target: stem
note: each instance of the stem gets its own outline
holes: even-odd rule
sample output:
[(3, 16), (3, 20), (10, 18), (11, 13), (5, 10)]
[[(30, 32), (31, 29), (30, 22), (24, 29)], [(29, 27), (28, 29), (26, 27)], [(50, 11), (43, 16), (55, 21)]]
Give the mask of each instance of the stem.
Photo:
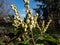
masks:
[(31, 29), (32, 40), (33, 41), (33, 45), (35, 45), (35, 43), (33, 33)]

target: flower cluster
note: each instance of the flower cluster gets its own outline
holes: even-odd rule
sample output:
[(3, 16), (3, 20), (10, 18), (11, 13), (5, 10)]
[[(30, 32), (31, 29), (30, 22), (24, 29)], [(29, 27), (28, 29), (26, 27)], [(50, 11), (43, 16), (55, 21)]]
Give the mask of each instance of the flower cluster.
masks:
[(52, 20), (50, 19), (48, 23), (47, 23), (45, 28), (45, 21), (43, 19), (42, 24), (42, 28), (40, 27), (37, 21), (38, 16), (39, 14), (37, 12), (35, 16), (31, 16), (32, 12), (32, 10), (30, 10), (29, 4), (29, 0), (24, 0), (25, 5), (24, 5), (26, 9), (26, 19), (24, 20), (21, 19), (19, 14), (15, 5), (11, 5), (12, 10), (15, 12), (16, 18), (13, 23), (14, 26), (17, 27), (21, 25), (23, 26), (21, 27), (23, 27), (25, 31), (32, 30), (32, 29), (37, 27), (40, 31), (41, 33), (45, 33), (48, 27)]

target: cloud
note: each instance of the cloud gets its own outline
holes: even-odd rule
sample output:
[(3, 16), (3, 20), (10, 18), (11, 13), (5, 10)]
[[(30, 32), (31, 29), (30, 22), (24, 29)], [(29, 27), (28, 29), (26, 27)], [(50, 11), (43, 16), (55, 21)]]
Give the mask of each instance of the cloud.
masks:
[(22, 12), (25, 12), (25, 9), (22, 9)]
[(24, 14), (19, 15), (22, 17), (20, 18), (23, 18), (27, 15)]
[(20, 13), (20, 16), (23, 20), (26, 15), (25, 8), (23, 8)]

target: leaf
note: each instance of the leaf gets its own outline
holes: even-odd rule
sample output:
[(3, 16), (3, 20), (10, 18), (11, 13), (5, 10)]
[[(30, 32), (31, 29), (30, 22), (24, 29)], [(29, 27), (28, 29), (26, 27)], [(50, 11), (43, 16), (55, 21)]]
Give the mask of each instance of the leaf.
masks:
[(46, 40), (55, 41), (57, 40), (51, 36), (47, 36), (46, 38), (45, 36)]
[(19, 29), (18, 31), (15, 27), (12, 31), (14, 34), (15, 36), (19, 31)]
[(45, 45), (43, 44), (35, 44), (38, 45)]
[(27, 44), (29, 41), (30, 40), (26, 40), (21, 42), (23, 44)]
[(57, 40), (54, 38), (52, 38), (54, 37), (47, 34), (44, 35), (45, 41), (49, 41), (55, 43), (57, 43)]
[(41, 36), (40, 35), (38, 39), (43, 40), (45, 39), (42, 35)]
[(8, 15), (11, 21), (14, 22), (14, 18), (10, 15)]
[(0, 40), (0, 45), (3, 43), (3, 40)]

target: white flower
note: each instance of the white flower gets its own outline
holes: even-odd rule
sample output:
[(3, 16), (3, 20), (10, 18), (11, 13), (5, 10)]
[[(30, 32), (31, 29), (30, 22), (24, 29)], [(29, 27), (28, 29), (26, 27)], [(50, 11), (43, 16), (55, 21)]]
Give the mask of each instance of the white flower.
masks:
[(25, 26), (26, 29), (28, 27), (26, 23)]
[(12, 7), (13, 10), (16, 8)]
[(30, 21), (28, 18), (26, 22), (29, 23)]
[(16, 13), (18, 12), (17, 9), (14, 9)]
[(27, 31), (26, 27), (24, 30)]
[(23, 5), (28, 9), (29, 7), (29, 5)]
[(29, 13), (32, 14), (32, 10), (29, 10)]
[(31, 16), (29, 13), (27, 17), (30, 18)]
[(11, 6), (11, 7), (14, 11), (15, 8), (14, 7), (16, 6), (12, 5)]
[(24, 0), (25, 3), (29, 1), (28, 0)]
[(24, 20), (20, 19), (21, 22)]
[(36, 13), (36, 17), (37, 16), (40, 14)]
[(22, 22), (22, 27), (24, 27), (24, 24)]
[(33, 19), (31, 22), (32, 26), (34, 23)]
[(32, 15), (31, 18), (32, 21), (34, 19)]
[(16, 13), (14, 13), (18, 16), (20, 14)]
[(33, 25), (29, 25), (30, 29), (31, 31), (33, 27)]
[(27, 14), (29, 11), (30, 10), (26, 10)]

